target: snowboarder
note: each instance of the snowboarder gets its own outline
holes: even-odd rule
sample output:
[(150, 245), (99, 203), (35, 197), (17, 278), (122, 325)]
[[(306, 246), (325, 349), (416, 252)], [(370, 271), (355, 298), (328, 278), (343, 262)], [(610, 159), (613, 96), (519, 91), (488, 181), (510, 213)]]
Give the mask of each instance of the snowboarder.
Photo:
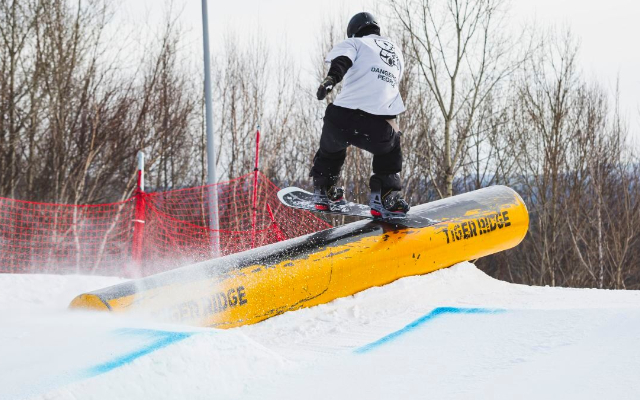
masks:
[(334, 87), (344, 79), (343, 87), (333, 103), (328, 105), (325, 114), (319, 149), (314, 158), (310, 175), (314, 182), (314, 201), (316, 209), (326, 212), (331, 204), (343, 201), (344, 189), (337, 184), (348, 146), (353, 145), (373, 154), (373, 174), (370, 179), (371, 194), (369, 203), (372, 215), (378, 217), (389, 212), (403, 215), (411, 208), (401, 193), (402, 187), (399, 173), (402, 167), (402, 154), (400, 144), (401, 133), (396, 122), (396, 116), (406, 110), (398, 89), (404, 66), (403, 56), (398, 47), (389, 39), (380, 35), (380, 27), (374, 16), (366, 11), (352, 17), (347, 28), (347, 39), (335, 46), (328, 54), (325, 61), (331, 65), (328, 74), (319, 87), (317, 93), (318, 100), (323, 100)]

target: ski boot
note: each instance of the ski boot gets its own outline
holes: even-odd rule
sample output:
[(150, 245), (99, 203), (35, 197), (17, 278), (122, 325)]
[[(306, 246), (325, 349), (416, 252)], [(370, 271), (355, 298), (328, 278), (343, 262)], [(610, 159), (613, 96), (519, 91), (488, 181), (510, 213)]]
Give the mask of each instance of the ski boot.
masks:
[(332, 186), (328, 187), (324, 186), (315, 186), (314, 191), (313, 200), (315, 204), (315, 208), (320, 211), (329, 211), (332, 205), (339, 205), (345, 203), (344, 196), (344, 188), (339, 186)]
[(403, 197), (400, 191), (390, 190), (383, 195), (376, 191), (371, 193), (370, 198), (370, 206), (372, 215), (377, 218), (385, 218), (404, 217), (411, 207)]

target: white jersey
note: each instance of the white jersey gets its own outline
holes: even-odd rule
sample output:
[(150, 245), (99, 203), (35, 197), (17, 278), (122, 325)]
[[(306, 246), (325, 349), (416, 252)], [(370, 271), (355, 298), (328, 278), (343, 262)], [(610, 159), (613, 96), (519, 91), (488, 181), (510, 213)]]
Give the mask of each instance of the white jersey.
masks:
[(351, 109), (359, 109), (374, 115), (397, 115), (405, 111), (405, 107), (399, 92), (398, 87), (403, 72), (404, 62), (402, 54), (394, 43), (387, 38), (376, 35), (369, 35), (359, 38), (349, 38), (335, 46), (328, 54), (325, 61), (329, 63), (334, 59), (340, 56), (346, 56), (354, 63), (344, 76), (342, 89), (334, 101), (335, 105)]

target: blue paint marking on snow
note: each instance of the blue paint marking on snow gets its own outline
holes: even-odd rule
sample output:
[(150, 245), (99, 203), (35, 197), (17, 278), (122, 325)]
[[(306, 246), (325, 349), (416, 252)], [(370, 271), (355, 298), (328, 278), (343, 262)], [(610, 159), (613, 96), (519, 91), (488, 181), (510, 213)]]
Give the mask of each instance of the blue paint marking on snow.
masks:
[(160, 349), (190, 337), (195, 333), (191, 332), (178, 332), (164, 331), (145, 329), (134, 329), (128, 328), (118, 330), (114, 333), (121, 335), (134, 336), (143, 336), (153, 340), (151, 343), (138, 349), (101, 364), (96, 365), (87, 369), (81, 374), (83, 378), (87, 378), (102, 374), (132, 362), (136, 359)]
[(494, 314), (506, 311), (502, 309), (469, 308), (443, 307), (439, 307), (410, 323), (401, 329), (391, 333), (375, 341), (355, 349), (354, 352), (358, 354), (363, 354), (371, 351), (394, 340), (403, 335), (414, 330), (424, 324), (440, 316), (447, 314)]

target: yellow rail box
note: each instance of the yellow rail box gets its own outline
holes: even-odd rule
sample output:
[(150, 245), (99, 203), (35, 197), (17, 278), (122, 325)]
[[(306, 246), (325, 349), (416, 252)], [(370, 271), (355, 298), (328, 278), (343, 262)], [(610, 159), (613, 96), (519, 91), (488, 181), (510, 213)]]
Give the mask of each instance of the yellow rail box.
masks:
[(376, 286), (384, 285), (403, 277), (428, 273), (463, 261), (472, 260), (514, 247), (525, 238), (529, 221), (526, 206), (516, 192), (506, 186), (494, 186), (413, 207), (405, 220), (390, 222), (365, 220), (236, 254), (207, 261), (80, 295), (72, 301), (70, 307), (149, 315), (164, 321), (173, 321), (193, 325), (227, 328), (254, 323), (293, 310), (325, 303)]

